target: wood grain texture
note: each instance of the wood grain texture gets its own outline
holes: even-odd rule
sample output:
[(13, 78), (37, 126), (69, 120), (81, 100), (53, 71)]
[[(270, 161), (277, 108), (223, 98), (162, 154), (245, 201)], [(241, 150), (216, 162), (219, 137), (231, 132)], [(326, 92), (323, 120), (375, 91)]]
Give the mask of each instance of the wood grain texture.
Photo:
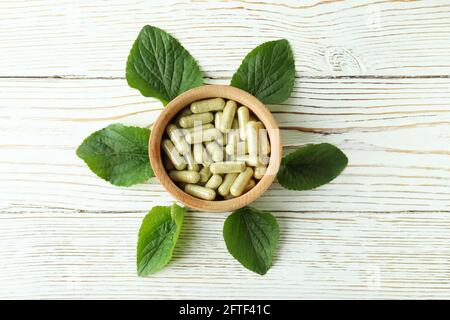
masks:
[(183, 0), (143, 1), (100, 0), (58, 1), (57, 7), (53, 0), (41, 0), (29, 1), (1, 1), (0, 71), (1, 75), (42, 76), (60, 75), (123, 77), (126, 58), (132, 43), (143, 25), (152, 24), (169, 31), (180, 40), (199, 62), (208, 77), (219, 78), (230, 77), (248, 51), (264, 41), (282, 38), (288, 39), (297, 55), (296, 64), (299, 74), (306, 76), (329, 75), (438, 75), (450, 73), (448, 54), (450, 50), (450, 4), (447, 0), (401, 1), (368, 0), (342, 1), (295, 0), (283, 1), (250, 0), (246, 1), (187, 1)]
[(276, 213), (281, 229), (280, 247), (273, 268), (263, 277), (242, 268), (227, 252), (221, 233), (226, 214), (188, 213), (173, 260), (166, 269), (146, 279), (135, 277), (135, 258), (136, 234), (143, 212), (129, 213), (108, 213), (86, 212), (81, 214), (70, 210), (30, 208), (28, 213), (4, 214), (0, 226), (0, 250), (2, 268), (0, 298), (102, 298), (106, 299), (131, 298), (153, 299), (232, 298), (276, 298), (444, 298), (448, 297), (450, 222), (450, 213), (376, 213), (340, 213), (280, 212)]
[[(0, 298), (141, 298), (145, 299), (204, 298), (450, 298), (449, 232), (450, 226), (450, 4), (446, 0), (426, 1), (228, 1), (62, 1), (36, 0), (0, 2), (0, 174)], [(226, 251), (221, 232), (226, 213), (189, 212), (173, 262), (161, 272), (147, 279), (138, 278), (135, 273), (135, 249), (137, 233), (142, 217), (153, 205), (170, 204), (173, 200), (156, 180), (129, 188), (115, 187), (95, 176), (75, 154), (75, 149), (88, 134), (115, 122), (150, 127), (163, 108), (156, 100), (143, 97), (128, 87), (124, 78), (125, 61), (133, 41), (143, 24), (153, 24), (174, 34), (198, 60), (210, 84), (227, 84), (245, 53), (265, 40), (287, 38), (293, 46), (298, 73), (292, 97), (283, 104), (269, 106), (280, 126), (285, 153), (307, 143), (329, 142), (340, 147), (349, 156), (349, 167), (331, 184), (306, 192), (286, 191), (276, 183), (253, 205), (273, 212), (279, 220), (281, 228), (281, 244), (273, 267), (266, 276), (260, 277), (242, 268)]]

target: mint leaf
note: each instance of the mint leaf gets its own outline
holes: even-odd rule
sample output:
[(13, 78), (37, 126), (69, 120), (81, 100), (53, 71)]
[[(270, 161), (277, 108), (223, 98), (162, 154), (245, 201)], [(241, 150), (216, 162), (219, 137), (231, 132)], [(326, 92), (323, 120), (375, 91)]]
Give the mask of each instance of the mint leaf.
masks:
[(158, 28), (148, 25), (143, 27), (133, 45), (129, 55), (126, 67), (126, 78), (130, 87), (138, 89), (144, 96), (157, 98), (165, 105), (171, 100), (179, 95), (183, 92), (195, 87), (201, 86), (203, 82), (202, 74), (195, 60), (185, 48), (174, 38), (169, 34)]
[(285, 156), (282, 160), (277, 176), (279, 182), (284, 188), (295, 190), (306, 190), (315, 188), (331, 181), (341, 173), (347, 165), (348, 161), (347, 156), (338, 148), (326, 142), (321, 144), (309, 144)]
[(265, 274), (271, 266), (274, 253), (278, 243), (279, 235), (279, 226), (274, 216), (267, 212), (261, 211), (251, 207), (245, 207), (235, 211), (226, 219), (223, 229), (223, 235), (228, 250), (232, 256), (248, 269), (261, 275)]
[(139, 276), (143, 277), (161, 270), (170, 260), (181, 230), (186, 209), (175, 204), (171, 206), (159, 206), (153, 207), (143, 220), (139, 231), (137, 249), (137, 272)]
[(269, 104), (280, 103), (287, 99), (291, 94), (294, 85), (295, 75), (295, 67), (293, 55), (289, 44), (287, 40), (284, 39), (280, 40), (267, 42), (260, 45), (254, 49), (247, 55), (238, 69), (232, 78), (231, 85), (237, 87), (246, 91), (257, 97), (261, 102)]
[(99, 177), (117, 186), (129, 186), (135, 184), (144, 182), (153, 176), (149, 161), (148, 152), (148, 142), (150, 133), (149, 129), (118, 124), (111, 124), (105, 128), (95, 132), (88, 136), (78, 148), (76, 152), (77, 156), (84, 160), (91, 170)]

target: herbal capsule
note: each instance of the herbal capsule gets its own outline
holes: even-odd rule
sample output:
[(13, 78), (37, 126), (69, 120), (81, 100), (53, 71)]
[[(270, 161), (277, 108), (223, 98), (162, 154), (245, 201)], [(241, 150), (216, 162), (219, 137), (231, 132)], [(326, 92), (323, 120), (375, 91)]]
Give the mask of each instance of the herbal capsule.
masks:
[(185, 170), (181, 171), (174, 170), (169, 172), (169, 177), (174, 181), (188, 183), (197, 183), (200, 179), (200, 175), (198, 172)]
[(250, 179), (250, 181), (249, 181), (244, 189), (244, 193), (248, 192), (251, 189), (256, 185), (256, 183), (254, 179)]
[(204, 167), (208, 167), (214, 162), (211, 156), (206, 149), (205, 147), (203, 155), (203, 163), (202, 163)]
[(183, 134), (182, 130), (180, 130), (177, 126), (173, 124), (169, 124), (166, 129), (167, 134), (177, 150), (181, 155), (184, 155), (190, 152), (190, 147), (186, 141)]
[(244, 171), (240, 173), (234, 181), (230, 188), (230, 193), (234, 196), (239, 196), (243, 193), (245, 188), (251, 179), (253, 175), (253, 171), (254, 170), (249, 167), (247, 167)]
[(257, 132), (258, 127), (257, 122), (253, 121), (249, 121), (246, 126), (246, 135), (247, 147), (249, 156), (253, 158), (258, 156), (258, 130)]
[(204, 160), (204, 153), (205, 151), (202, 143), (197, 143), (193, 145), (193, 155), (195, 162), (199, 164), (203, 164)]
[(201, 113), (184, 116), (179, 119), (179, 125), (183, 128), (190, 128), (200, 124), (205, 124), (213, 121), (214, 117), (212, 113), (211, 112), (207, 112), (205, 113)]
[(231, 128), (233, 122), (237, 107), (237, 103), (236, 102), (232, 100), (228, 100), (223, 110), (223, 112), (219, 125), (219, 130), (223, 132), (224, 133)]
[(202, 113), (210, 111), (216, 111), (223, 110), (223, 109), (225, 105), (225, 100), (222, 98), (213, 98), (211, 99), (207, 99), (199, 101), (193, 102), (190, 107), (191, 112), (195, 114), (198, 113)]
[(177, 170), (182, 170), (186, 168), (186, 162), (184, 158), (179, 154), (172, 142), (168, 139), (164, 139), (162, 142), (162, 148), (166, 154), (172, 162), (174, 166)]
[(260, 162), (258, 157), (254, 156), (251, 156), (247, 154), (243, 155), (236, 155), (235, 160), (237, 161), (241, 161), (245, 162), (248, 166), (256, 167), (257, 166), (262, 165), (264, 164)]
[(214, 125), (211, 123), (206, 123), (208, 124), (198, 125), (191, 128), (185, 129), (188, 134), (192, 134), (197, 131), (204, 130), (212, 128), (214, 128)]
[(254, 170), (254, 178), (259, 180), (260, 179), (263, 177), (267, 169), (267, 167), (263, 166), (256, 166)]
[[(249, 191), (253, 188), (255, 187), (256, 183), (254, 179), (250, 179), (250, 181), (249, 181), (244, 189), (243, 193), (245, 193)], [(236, 197), (231, 194), (227, 194), (229, 195), (223, 196), (225, 200), (231, 199)]]
[(246, 126), (249, 120), (249, 110), (247, 107), (243, 106), (237, 110), (237, 114), (239, 125), (240, 140), (246, 140)]
[(245, 155), (247, 152), (247, 143), (243, 141), (240, 141), (242, 142), (228, 144), (226, 147), (226, 153), (230, 155), (237, 155), (235, 156)]
[(194, 132), (192, 133), (187, 132), (186, 137), (187, 143), (191, 144), (198, 143), (215, 140), (222, 136), (221, 132), (215, 128), (209, 128), (205, 130), (202, 130), (200, 126), (198, 130), (194, 130)]
[(239, 132), (239, 128), (237, 119), (235, 118), (233, 121), (232, 128), (229, 130), (228, 131), (226, 137), (226, 143), (229, 144), (236, 144), (240, 141)]
[(192, 113), (189, 108), (186, 108), (181, 111), (180, 111), (175, 120), (176, 121), (174, 121), (177, 126), (180, 126), (179, 120), (183, 117), (186, 116), (193, 114)]
[(238, 175), (238, 173), (230, 173), (226, 174), (221, 185), (219, 186), (218, 191), (220, 195), (225, 196), (229, 194), (230, 188), (233, 183)]
[(223, 161), (224, 154), (223, 153), (223, 148), (216, 143), (215, 141), (210, 141), (212, 142), (206, 142), (205, 145), (207, 150), (211, 156), (213, 161), (216, 162)]
[(245, 162), (239, 161), (228, 161), (226, 162), (220, 162), (212, 163), (210, 167), (211, 172), (215, 174), (233, 173), (237, 173), (241, 172), (245, 170), (246, 166)]
[(240, 139), (239, 134), (239, 123), (236, 117), (233, 120), (232, 127), (231, 125), (231, 130), (229, 130), (229, 134), (231, 137), (229, 141), (234, 141), (239, 142)]
[(202, 183), (206, 183), (210, 178), (212, 174), (209, 167), (204, 167), (200, 170), (199, 175), (200, 173), (200, 178), (199, 182)]
[(270, 144), (268, 136), (268, 131), (264, 127), (262, 123), (258, 121), (259, 131), (258, 129), (259, 137), (258, 135), (259, 143), (259, 148), (258, 150), (259, 156), (267, 156), (270, 152)]
[(213, 161), (211, 157), (204, 147), (202, 143), (198, 143), (200, 144), (194, 144), (193, 150), (195, 162), (202, 165), (206, 167), (210, 167), (209, 166)]
[(222, 118), (223, 112), (216, 112), (214, 118), (214, 123), (215, 129), (216, 127), (219, 131), (220, 129), (220, 123)]
[(228, 136), (228, 133), (224, 134), (221, 133), (223, 132), (220, 132), (220, 122), (222, 121), (222, 117), (223, 113), (222, 112), (218, 112), (217, 111), (216, 116), (214, 119), (215, 124), (214, 124), (217, 129), (221, 134), (220, 137), (216, 139), (216, 142), (222, 146), (225, 145), (225, 144), (228, 139), (227, 134)]
[(189, 194), (198, 198), (200, 198), (206, 200), (214, 200), (216, 196), (216, 192), (212, 189), (197, 185), (193, 184), (188, 184), (184, 187), (184, 191)]
[(215, 140), (216, 142), (217, 143), (222, 146), (225, 144), (224, 134), (223, 136), (221, 132), (221, 135)]
[(215, 174), (211, 176), (211, 177), (205, 185), (205, 187), (212, 189), (216, 189), (221, 185), (223, 180), (222, 176)]
[(187, 163), (187, 169), (191, 171), (199, 171), (200, 168), (199, 167), (198, 163), (194, 160), (193, 155), (190, 151), (189, 153), (184, 156)]

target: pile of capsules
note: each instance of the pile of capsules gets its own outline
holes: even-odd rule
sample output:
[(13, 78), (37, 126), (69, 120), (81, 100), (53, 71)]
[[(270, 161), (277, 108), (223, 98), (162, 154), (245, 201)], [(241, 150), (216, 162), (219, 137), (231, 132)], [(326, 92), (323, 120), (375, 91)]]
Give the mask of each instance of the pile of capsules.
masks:
[(195, 197), (206, 200), (225, 200), (240, 196), (256, 186), (256, 180), (260, 180), (265, 174), (270, 155), (270, 144), (267, 130), (244, 105), (239, 107), (235, 101), (221, 98), (214, 98), (194, 102), (189, 107), (182, 110), (167, 127), (165, 131), (166, 135), (162, 141), (163, 158), (164, 164), (170, 178), (182, 189), (187, 193)]

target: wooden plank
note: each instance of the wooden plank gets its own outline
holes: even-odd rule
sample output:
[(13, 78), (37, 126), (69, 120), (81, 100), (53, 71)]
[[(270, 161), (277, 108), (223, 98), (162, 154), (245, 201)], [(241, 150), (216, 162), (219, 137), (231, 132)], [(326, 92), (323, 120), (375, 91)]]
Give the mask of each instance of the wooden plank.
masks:
[[(346, 79), (323, 78), (319, 79), (304, 79), (296, 85), (293, 96), (285, 104), (270, 106), (279, 123), (286, 151), (308, 143), (330, 142), (342, 148), (350, 158), (349, 166), (343, 174), (330, 184), (314, 190), (305, 192), (288, 191), (275, 184), (254, 205), (260, 208), (276, 211), (330, 211), (343, 212), (450, 211), (450, 164), (449, 160), (450, 114), (448, 107), (450, 96), (450, 78)], [(7, 210), (25, 207), (56, 207), (84, 211), (145, 211), (157, 204), (169, 203), (173, 200), (155, 180), (128, 189), (115, 187), (97, 178), (75, 154), (75, 149), (88, 134), (113, 122), (149, 126), (163, 108), (156, 100), (141, 97), (138, 92), (127, 87), (124, 80), (1, 79), (0, 126), (2, 130), (0, 137), (0, 208)]]
[(132, 298), (148, 299), (243, 298), (260, 299), (307, 298), (446, 298), (450, 295), (448, 265), (450, 257), (450, 213), (386, 213), (276, 212), (282, 230), (280, 246), (273, 267), (264, 277), (254, 274), (240, 266), (227, 252), (221, 234), (222, 225), (226, 214), (188, 213), (183, 231), (173, 260), (166, 269), (146, 279), (138, 278), (135, 273), (135, 253), (136, 237), (143, 212), (131, 213), (106, 213), (88, 212), (81, 214), (74, 211), (41, 208), (37, 209), (30, 208), (28, 213), (20, 212), (1, 215), (0, 232), (1, 279), (0, 298), (101, 298), (105, 299)]
[(4, 1), (0, 2), (2, 36), (0, 40), (0, 76), (41, 76), (62, 75), (123, 77), (126, 58), (133, 42), (142, 26), (150, 24), (160, 27), (174, 34), (197, 59), (208, 77), (215, 78), (230, 77), (248, 51), (264, 41), (287, 37), (294, 49), (298, 73), (303, 76), (354, 75), (441, 75), (450, 73), (450, 3), (446, 0), (410, 1), (319, 1), (315, 0), (299, 1), (292, 0), (280, 2), (261, 0), (235, 1), (139, 1), (101, 0), (59, 1), (43, 0), (21, 1)]

